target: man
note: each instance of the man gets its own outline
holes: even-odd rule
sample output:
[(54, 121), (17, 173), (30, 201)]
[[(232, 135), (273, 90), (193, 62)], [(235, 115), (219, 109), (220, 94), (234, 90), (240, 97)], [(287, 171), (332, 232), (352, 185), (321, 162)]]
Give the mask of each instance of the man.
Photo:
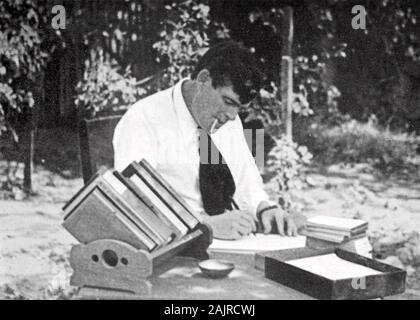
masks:
[[(183, 79), (173, 87), (157, 93), (139, 101), (130, 108), (117, 125), (114, 135), (115, 168), (120, 171), (133, 161), (139, 161), (144, 158), (172, 185), (194, 210), (202, 213), (203, 220), (212, 226), (214, 237), (224, 239), (238, 239), (256, 231), (257, 223), (262, 224), (264, 233), (270, 233), (275, 226), (280, 235), (294, 236), (298, 233), (295, 223), (280, 207), (269, 201), (256, 165), (245, 139), (241, 121), (238, 116), (239, 109), (248, 105), (256, 95), (261, 86), (261, 75), (252, 54), (246, 49), (234, 41), (227, 41), (209, 49), (198, 62), (190, 79)], [(200, 130), (207, 132), (223, 158), (223, 162), (218, 164), (200, 164), (199, 143)]]

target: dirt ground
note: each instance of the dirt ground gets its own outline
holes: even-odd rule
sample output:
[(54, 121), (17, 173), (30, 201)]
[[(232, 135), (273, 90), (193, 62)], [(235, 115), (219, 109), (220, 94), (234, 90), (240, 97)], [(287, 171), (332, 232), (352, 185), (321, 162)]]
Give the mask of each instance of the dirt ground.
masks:
[[(0, 199), (0, 299), (68, 299), (74, 295), (75, 289), (68, 285), (71, 271), (68, 261), (70, 247), (77, 241), (61, 227), (62, 217), (61, 208), (65, 203), (82, 185), (82, 178), (66, 179), (41, 167), (37, 167), (34, 176), (34, 184), (38, 195), (26, 200)], [(326, 168), (312, 170), (308, 173), (307, 186), (294, 194), (294, 198), (301, 208), (305, 216), (309, 217), (320, 214), (347, 217), (359, 217), (368, 221), (370, 238), (374, 241), (381, 239), (395, 240), (406, 239), (416, 231), (420, 231), (420, 184), (409, 183), (392, 179), (376, 178), (364, 165), (356, 166), (343, 166), (337, 165)], [(395, 253), (386, 261), (405, 268), (408, 274), (407, 287), (405, 294), (398, 296), (397, 299), (420, 299), (420, 269), (415, 258), (403, 265)], [(273, 193), (273, 184), (267, 184), (267, 190)]]

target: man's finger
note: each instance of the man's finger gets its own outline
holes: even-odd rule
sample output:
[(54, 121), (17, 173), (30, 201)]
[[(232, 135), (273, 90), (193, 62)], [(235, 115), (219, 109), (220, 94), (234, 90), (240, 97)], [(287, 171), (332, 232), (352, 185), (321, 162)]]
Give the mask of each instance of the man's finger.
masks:
[(295, 221), (292, 217), (288, 217), (287, 222), (287, 232), (291, 234), (290, 235), (294, 237), (297, 236), (297, 229)]
[(290, 217), (286, 215), (284, 218), (285, 223), (285, 227), (287, 236), (292, 236), (292, 223)]
[(264, 228), (263, 232), (266, 234), (270, 233), (272, 228), (271, 225), (271, 220), (272, 216), (271, 215), (263, 214), (261, 218), (262, 219), (262, 223)]
[(251, 223), (247, 220), (241, 219), (236, 222), (240, 225), (238, 226), (240, 226), (248, 231), (248, 233), (251, 233), (253, 231), (253, 227)]
[(277, 225), (278, 231), (281, 236), (285, 236), (284, 229), (284, 218), (283, 214), (277, 213), (275, 214), (275, 218)]
[(297, 236), (298, 235), (297, 228), (296, 224), (293, 219), (291, 219), (292, 221), (292, 234), (293, 236)]
[(233, 230), (231, 239), (236, 240), (238, 240), (242, 238), (243, 237), (238, 231), (234, 231)]
[(296, 224), (294, 220), (291, 216), (286, 216), (287, 228), (287, 232), (289, 236), (296, 236), (297, 234), (297, 228)]
[(239, 220), (241, 224), (248, 226), (248, 225), (251, 226), (251, 231), (256, 231), (256, 223), (253, 217), (247, 213), (245, 212), (240, 212), (240, 214), (238, 214)]
[(232, 225), (233, 229), (242, 236), (246, 236), (250, 234), (252, 230), (250, 226), (251, 225), (245, 226), (244, 226), (237, 222), (233, 222)]

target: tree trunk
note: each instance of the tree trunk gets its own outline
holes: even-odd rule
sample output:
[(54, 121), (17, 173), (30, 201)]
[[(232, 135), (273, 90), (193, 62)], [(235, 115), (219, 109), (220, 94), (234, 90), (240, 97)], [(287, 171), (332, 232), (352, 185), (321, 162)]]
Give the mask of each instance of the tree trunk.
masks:
[(282, 25), (282, 52), (281, 75), (281, 88), (282, 115), (282, 119), (285, 124), (286, 134), (292, 140), (292, 114), (293, 92), (293, 63), (292, 56), (293, 34), (293, 9), (289, 6), (284, 8), (283, 22)]
[(33, 116), (33, 112), (32, 108), (28, 108), (28, 117), (25, 130), (24, 137), (24, 146), (25, 144), (24, 153), (25, 151), (24, 158), (24, 177), (23, 188), (27, 194), (33, 194), (32, 177), (33, 170), (34, 150), (34, 129)]

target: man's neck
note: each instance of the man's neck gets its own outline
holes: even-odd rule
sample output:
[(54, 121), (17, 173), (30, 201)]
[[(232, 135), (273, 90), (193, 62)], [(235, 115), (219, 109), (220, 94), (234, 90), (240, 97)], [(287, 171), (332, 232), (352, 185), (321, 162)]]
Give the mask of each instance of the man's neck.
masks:
[(194, 110), (193, 99), (197, 92), (196, 86), (192, 80), (187, 80), (182, 83), (181, 88), (181, 92), (187, 108), (197, 125), (200, 125), (198, 121), (197, 120), (197, 110)]

